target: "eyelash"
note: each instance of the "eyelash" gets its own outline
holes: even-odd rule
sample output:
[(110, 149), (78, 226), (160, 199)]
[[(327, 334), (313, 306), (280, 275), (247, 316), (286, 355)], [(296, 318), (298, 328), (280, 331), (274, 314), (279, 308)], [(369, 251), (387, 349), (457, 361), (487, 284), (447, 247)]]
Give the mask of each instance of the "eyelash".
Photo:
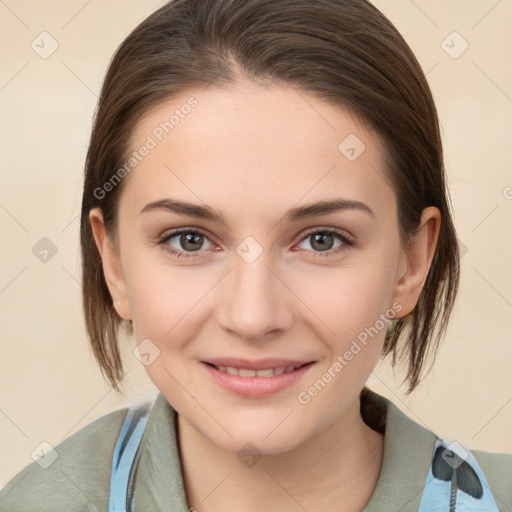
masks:
[[(299, 243), (302, 242), (312, 235), (320, 233), (323, 234), (334, 235), (340, 239), (343, 243), (340, 247), (326, 251), (311, 251), (315, 253), (314, 257), (329, 257), (335, 254), (343, 251), (355, 245), (355, 241), (340, 230), (333, 228), (316, 228), (313, 230), (308, 232), (300, 239)], [(163, 246), (164, 250), (173, 256), (177, 257), (181, 257), (183, 256), (187, 258), (194, 257), (198, 257), (192, 252), (178, 251), (164, 245), (170, 240), (178, 235), (185, 233), (203, 236), (209, 240), (209, 239), (205, 234), (200, 231), (188, 228), (179, 228), (165, 235), (158, 240), (158, 244)]]

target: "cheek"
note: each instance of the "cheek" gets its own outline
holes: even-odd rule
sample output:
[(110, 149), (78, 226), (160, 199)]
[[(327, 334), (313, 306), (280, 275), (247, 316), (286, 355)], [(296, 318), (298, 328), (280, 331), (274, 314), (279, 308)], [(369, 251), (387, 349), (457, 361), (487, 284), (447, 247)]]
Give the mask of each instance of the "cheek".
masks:
[(365, 264), (331, 270), (322, 274), (318, 273), (312, 274), (303, 280), (297, 294), (307, 298), (305, 302), (307, 306), (317, 318), (324, 326), (326, 335), (346, 340), (356, 335), (367, 327), (374, 325), (377, 320), (389, 310), (393, 289), (393, 282), (391, 270), (378, 265)]
[[(156, 344), (167, 343), (173, 340), (173, 346), (185, 343), (193, 334), (194, 325), (201, 324), (198, 316), (202, 314), (206, 302), (205, 298), (216, 282), (209, 270), (198, 267), (174, 267), (165, 262), (165, 257), (154, 257), (154, 254), (138, 254), (127, 262), (125, 275), (133, 320), (134, 330), (137, 342), (146, 338), (154, 340)], [(154, 249), (154, 253), (159, 249)]]
[(351, 259), (349, 264), (333, 269), (323, 273), (317, 272), (302, 283), (301, 290), (297, 292), (307, 298), (307, 306), (316, 315), (315, 323), (329, 354), (315, 376), (333, 383), (328, 385), (330, 390), (323, 394), (325, 400), (334, 398), (341, 389), (362, 386), (377, 363), (380, 355), (389, 323), (387, 319), (397, 317), (401, 305), (393, 307), (392, 300), (395, 282), (397, 252), (392, 244), (382, 244)]
[(297, 398), (300, 404), (317, 408), (325, 423), (328, 424), (336, 419), (342, 409), (347, 406), (365, 384), (379, 359), (389, 323), (386, 318), (393, 318), (397, 313), (390, 303), (392, 287), (388, 273), (376, 267), (371, 270), (359, 267), (344, 270), (332, 275), (325, 282), (317, 281), (317, 287), (309, 287), (308, 305), (318, 317), (315, 323), (318, 327), (318, 332), (327, 333), (321, 338), (326, 351), (326, 357), (307, 381), (303, 385)]

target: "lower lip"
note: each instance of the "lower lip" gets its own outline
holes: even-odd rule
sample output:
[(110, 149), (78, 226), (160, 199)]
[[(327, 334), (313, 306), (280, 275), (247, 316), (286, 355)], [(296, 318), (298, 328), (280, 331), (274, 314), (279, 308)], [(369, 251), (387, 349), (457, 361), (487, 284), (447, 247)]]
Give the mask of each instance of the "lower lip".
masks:
[(269, 396), (276, 393), (297, 383), (309, 370), (313, 366), (314, 362), (309, 363), (293, 371), (270, 377), (243, 377), (218, 370), (209, 364), (201, 362), (212, 377), (215, 382), (225, 389), (238, 395), (250, 398), (257, 398)]

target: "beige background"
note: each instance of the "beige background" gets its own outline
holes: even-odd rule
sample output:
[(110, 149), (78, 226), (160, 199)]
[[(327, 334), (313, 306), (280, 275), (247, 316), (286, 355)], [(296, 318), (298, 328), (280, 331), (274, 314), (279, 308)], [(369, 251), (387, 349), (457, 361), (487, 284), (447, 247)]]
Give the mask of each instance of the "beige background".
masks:
[[(126, 340), (125, 361), (128, 372), (125, 396), (116, 394), (102, 378), (87, 344), (81, 310), (79, 242), (79, 222), (83, 167), (92, 118), (104, 73), (113, 51), (134, 26), (163, 3), (156, 1), (40, 1), (7, 0), (0, 2), (0, 40), (3, 58), (0, 73), (1, 134), (0, 241), (0, 349), (0, 487), (32, 459), (31, 454), (44, 440), (53, 445), (109, 411), (157, 392), (132, 352), (134, 341)], [(456, 224), (463, 249), (461, 289), (449, 330), (435, 367), (412, 396), (405, 398), (401, 373), (392, 374), (388, 361), (377, 367), (368, 385), (394, 402), (413, 419), (444, 437), (477, 449), (512, 452), (512, 377), (512, 242), (512, 74), (510, 65), (512, 8), (511, 0), (375, 0), (375, 4), (394, 22), (414, 50), (431, 84), (440, 115)], [(32, 41), (39, 45), (44, 30), (59, 43), (56, 51), (44, 60), (31, 47)], [(44, 264), (31, 250), (45, 236), (57, 247), (57, 253)], [(465, 39), (470, 47), (457, 58), (451, 58), (463, 48)]]

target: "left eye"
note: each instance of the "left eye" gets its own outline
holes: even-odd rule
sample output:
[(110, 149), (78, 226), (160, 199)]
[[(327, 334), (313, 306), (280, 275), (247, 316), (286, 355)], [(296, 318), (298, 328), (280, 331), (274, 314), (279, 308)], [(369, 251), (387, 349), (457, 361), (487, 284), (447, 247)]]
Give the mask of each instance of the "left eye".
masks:
[[(319, 256), (328, 256), (340, 251), (347, 247), (355, 245), (352, 239), (342, 232), (331, 228), (325, 228), (310, 232), (302, 239), (302, 243), (311, 239), (310, 245)], [(333, 247), (333, 240), (336, 238), (342, 242), (335, 247)], [(320, 254), (325, 253), (327, 254)]]

